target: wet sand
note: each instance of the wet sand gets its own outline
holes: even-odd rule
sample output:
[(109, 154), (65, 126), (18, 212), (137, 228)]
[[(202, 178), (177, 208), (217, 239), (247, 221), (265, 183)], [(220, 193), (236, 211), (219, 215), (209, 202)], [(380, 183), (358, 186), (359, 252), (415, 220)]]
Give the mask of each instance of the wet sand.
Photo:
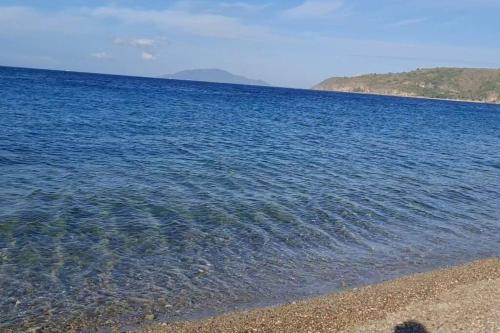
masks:
[(173, 324), (162, 324), (144, 329), (141, 333), (222, 332), (281, 332), (285, 333), (294, 332), (394, 332), (398, 333), (411, 332), (415, 333), (434, 332), (500, 332), (500, 257), (474, 262), (461, 266), (409, 276), (379, 284), (275, 307), (264, 308), (233, 313), (198, 321), (191, 321)]

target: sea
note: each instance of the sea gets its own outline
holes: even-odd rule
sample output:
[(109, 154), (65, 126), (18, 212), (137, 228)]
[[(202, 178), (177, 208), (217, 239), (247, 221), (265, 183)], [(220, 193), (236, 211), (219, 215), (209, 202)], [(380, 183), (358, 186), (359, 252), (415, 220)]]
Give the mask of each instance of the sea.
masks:
[(200, 318), (234, 310), (273, 305), (370, 284), (404, 275), (500, 255), (500, 105), (237, 85), (16, 68), (0, 67), (0, 332), (37, 331), (60, 332), (86, 327), (82, 332), (104, 332), (111, 327), (131, 329), (142, 325)]

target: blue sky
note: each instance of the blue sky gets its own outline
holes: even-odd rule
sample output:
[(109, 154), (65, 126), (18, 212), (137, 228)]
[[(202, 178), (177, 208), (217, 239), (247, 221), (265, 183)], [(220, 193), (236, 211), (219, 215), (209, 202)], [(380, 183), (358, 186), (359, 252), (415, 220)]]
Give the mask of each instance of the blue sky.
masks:
[(69, 0), (31, 1), (0, 0), (0, 65), (61, 69), (118, 74), (154, 76), (195, 68), (219, 68), (281, 86), (308, 87), (330, 76), (352, 75), (375, 72), (395, 72), (417, 68), (442, 66), (483, 67), (500, 67), (500, 0), (377, 0), (299, 0), (285, 1), (263, 0), (218, 0), (138, 1), (130, 0), (96, 1)]

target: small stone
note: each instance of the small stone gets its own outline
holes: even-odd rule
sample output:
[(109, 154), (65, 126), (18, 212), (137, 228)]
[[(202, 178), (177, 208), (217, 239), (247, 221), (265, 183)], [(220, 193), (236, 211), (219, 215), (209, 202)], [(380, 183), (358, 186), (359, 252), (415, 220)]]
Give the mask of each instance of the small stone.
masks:
[(155, 319), (155, 318), (154, 314), (149, 314), (145, 316), (145, 318), (147, 321), (151, 321)]

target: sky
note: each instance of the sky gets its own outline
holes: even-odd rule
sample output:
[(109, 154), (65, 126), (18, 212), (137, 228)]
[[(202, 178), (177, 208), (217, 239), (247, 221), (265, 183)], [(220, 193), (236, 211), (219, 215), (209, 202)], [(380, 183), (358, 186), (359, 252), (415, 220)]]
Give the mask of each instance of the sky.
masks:
[(443, 66), (500, 68), (500, 0), (292, 0), (288, 1), (266, 0), (188, 0), (160, 1), (116, 0), (112, 1), (82, 0), (38, 0), (26, 1), (0, 0), (0, 65), (144, 76), (157, 76), (195, 68), (218, 68), (280, 86), (307, 88), (329, 77), (404, 71), (420, 68)]

